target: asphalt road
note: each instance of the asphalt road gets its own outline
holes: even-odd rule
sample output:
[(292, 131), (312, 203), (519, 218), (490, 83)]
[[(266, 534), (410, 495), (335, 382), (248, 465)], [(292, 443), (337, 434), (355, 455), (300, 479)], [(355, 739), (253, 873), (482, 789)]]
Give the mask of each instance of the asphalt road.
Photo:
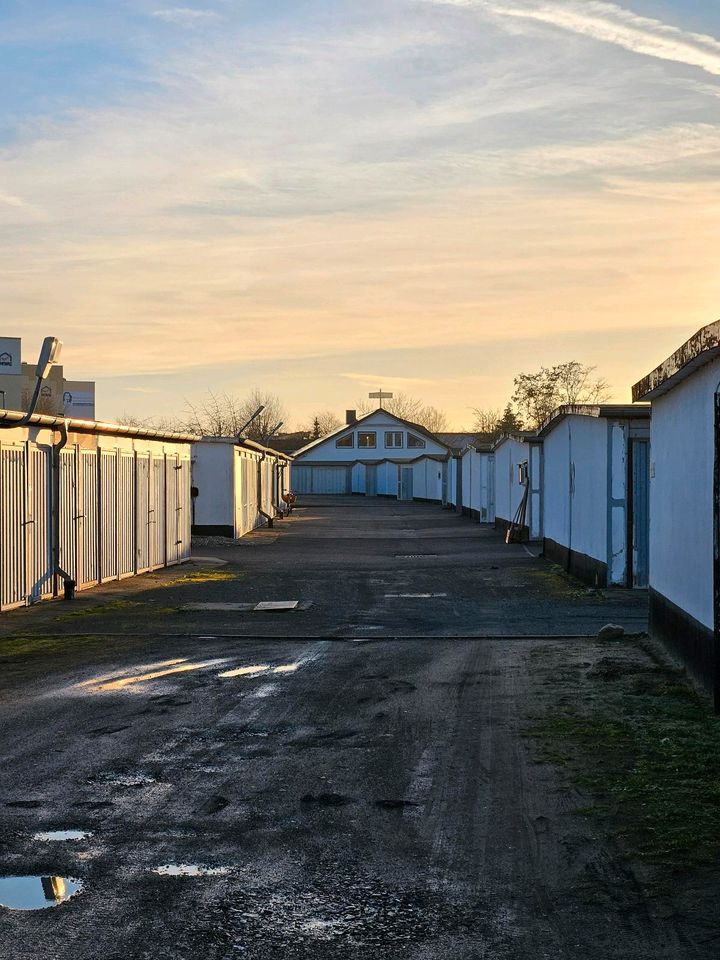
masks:
[[(642, 629), (645, 600), (641, 593), (590, 596), (519, 546), (506, 547), (498, 536), (435, 506), (349, 499), (314, 502), (284, 522), (233, 547), (201, 546), (199, 553), (228, 561), (208, 569), (226, 579), (203, 579), (205, 563), (105, 588), (81, 598), (69, 615), (60, 603), (4, 616), (0, 641), (1, 693), (0, 875), (78, 878), (83, 885), (77, 896), (46, 910), (0, 910), (0, 958), (64, 960), (198, 958), (361, 958), (389, 960), (588, 958), (626, 960), (715, 957), (716, 946), (646, 893), (644, 876), (573, 812), (587, 801), (537, 756), (523, 731), (559, 692), (538, 679), (538, 655), (546, 676), (570, 663), (589, 662), (603, 652), (590, 635), (609, 619)], [(299, 599), (305, 608), (285, 612), (234, 610), (186, 611), (187, 604), (244, 603)], [(35, 837), (37, 831), (86, 830), (85, 838), (56, 842)], [(168, 865), (196, 865), (204, 876), (168, 876)]]

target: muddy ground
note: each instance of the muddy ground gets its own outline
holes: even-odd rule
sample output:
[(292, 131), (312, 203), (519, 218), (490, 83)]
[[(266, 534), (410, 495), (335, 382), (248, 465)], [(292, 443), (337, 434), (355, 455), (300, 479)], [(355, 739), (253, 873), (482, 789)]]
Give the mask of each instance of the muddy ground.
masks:
[[(0, 909), (0, 958), (75, 960), (161, 958), (367, 958), (389, 960), (588, 958), (716, 958), (720, 945), (713, 905), (718, 884), (707, 865), (660, 867), (633, 850), (627, 836), (616, 837), (615, 819), (586, 814), (597, 798), (539, 724), (544, 717), (595, 696), (599, 662), (656, 665), (655, 653), (642, 639), (603, 644), (592, 637), (609, 620), (639, 633), (645, 626), (645, 597), (624, 591), (590, 594), (523, 548), (435, 506), (339, 498), (315, 501), (286, 521), (235, 546), (204, 544), (196, 552), (217, 558), (84, 594), (74, 606), (58, 603), (3, 616), (0, 631), (2, 761), (0, 874), (78, 878), (82, 891), (54, 908), (22, 912)], [(36, 832), (71, 828), (88, 832), (86, 838), (57, 842), (33, 838)], [(299, 600), (296, 611), (254, 612), (247, 606), (272, 600)], [(167, 865), (199, 865), (205, 876), (167, 876)], [(248, 605), (242, 609), (186, 610), (207, 602)]]

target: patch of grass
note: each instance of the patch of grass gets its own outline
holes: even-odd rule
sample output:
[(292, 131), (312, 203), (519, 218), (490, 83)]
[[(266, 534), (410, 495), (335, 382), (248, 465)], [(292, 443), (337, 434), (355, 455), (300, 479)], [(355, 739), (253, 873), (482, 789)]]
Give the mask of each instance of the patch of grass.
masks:
[[(556, 564), (548, 562), (537, 566), (523, 569), (523, 576), (530, 578), (546, 595), (561, 598), (566, 598), (586, 599), (589, 594), (587, 585), (576, 579), (563, 568)], [(591, 595), (601, 600), (605, 598), (602, 593), (591, 591)]]
[(90, 604), (86, 606), (82, 606), (69, 612), (65, 613), (54, 618), (58, 622), (62, 622), (85, 617), (99, 615), (119, 610), (125, 610), (129, 608), (139, 606), (139, 602), (126, 599), (115, 599), (102, 604)]
[(42, 635), (18, 635), (0, 639), (0, 660), (8, 660), (17, 657), (73, 652), (79, 647), (91, 648), (95, 646), (101, 646), (106, 644), (106, 638), (94, 635), (90, 636), (56, 635), (52, 636)]
[(240, 573), (213, 569), (193, 571), (168, 585), (172, 586), (183, 583), (203, 583), (233, 581), (240, 578)]
[(539, 718), (529, 732), (536, 740), (544, 759), (563, 765), (570, 779), (596, 796), (599, 801), (577, 812), (603, 818), (634, 855), (670, 868), (717, 861), (720, 851), (720, 718), (713, 715), (705, 702), (677, 671), (645, 661), (603, 658), (589, 671), (572, 705)]

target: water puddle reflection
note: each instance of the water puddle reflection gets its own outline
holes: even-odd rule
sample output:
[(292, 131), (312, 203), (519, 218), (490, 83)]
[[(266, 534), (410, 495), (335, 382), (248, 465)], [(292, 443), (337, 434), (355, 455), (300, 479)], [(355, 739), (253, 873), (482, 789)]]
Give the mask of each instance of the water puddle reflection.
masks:
[(188, 662), (186, 657), (159, 663), (156, 669), (138, 673), (130, 669), (121, 674), (110, 675), (83, 682), (79, 686), (103, 692), (121, 690), (129, 687), (170, 676), (211, 668), (227, 662), (226, 658), (219, 658), (198, 662)]
[(56, 906), (68, 900), (82, 890), (83, 885), (80, 880), (68, 877), (31, 875), (25, 876), (0, 877), (0, 906), (14, 910), (31, 910), (44, 909)]
[(208, 876), (223, 876), (230, 873), (231, 868), (226, 866), (216, 867), (209, 867), (196, 864), (166, 864), (153, 868), (153, 873), (163, 876), (199, 877)]
[(269, 665), (252, 665), (228, 670), (218, 674), (218, 677), (223, 678), (232, 678), (242, 676), (249, 676), (258, 675), (267, 671), (270, 669)]
[(75, 841), (84, 839), (93, 835), (88, 831), (67, 829), (65, 830), (43, 831), (34, 834), (33, 839), (37, 841), (57, 842), (66, 841)]
[(218, 678), (233, 678), (245, 676), (250, 677), (256, 676), (268, 672), (275, 674), (283, 674), (292, 673), (298, 670), (302, 663), (298, 662), (272, 667), (266, 664), (262, 664), (239, 667), (224, 671), (218, 674)]

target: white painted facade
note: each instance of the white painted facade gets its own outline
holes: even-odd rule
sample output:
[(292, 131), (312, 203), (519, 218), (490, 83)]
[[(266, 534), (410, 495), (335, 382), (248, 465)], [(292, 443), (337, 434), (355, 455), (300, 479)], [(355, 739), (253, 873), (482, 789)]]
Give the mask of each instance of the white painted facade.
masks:
[(470, 444), (464, 449), (458, 462), (462, 473), (462, 512), (481, 523), (495, 523), (495, 454), (488, 450), (479, 450)]
[(715, 595), (720, 596), (720, 559), (720, 489), (714, 466), (720, 462), (720, 417), (717, 406), (720, 389), (720, 320), (702, 328), (633, 387), (633, 399), (652, 401), (650, 484), (650, 534), (649, 621), (651, 635), (678, 654), (694, 677), (713, 695), (716, 712), (720, 712), (720, 619)]
[(542, 536), (541, 519), (542, 515), (541, 492), (541, 448), (537, 442), (530, 438), (509, 435), (499, 439), (494, 448), (495, 482), (495, 520), (505, 525), (512, 523), (525, 494), (526, 482), (530, 484), (525, 521), (530, 539), (535, 540)]
[(650, 586), (705, 627), (713, 630), (713, 475), (714, 453), (714, 395), (720, 381), (720, 360), (716, 360), (692, 374), (667, 393), (653, 400), (650, 500), (651, 519), (650, 536)]
[(193, 445), (192, 479), (195, 492), (193, 509), (193, 530), (203, 534), (218, 534), (238, 539), (252, 530), (264, 525), (284, 509), (283, 493), (289, 492), (291, 485), (291, 463), (287, 456), (256, 444), (240, 443), (231, 438), (207, 438)]
[[(612, 407), (587, 407), (585, 413), (557, 413), (543, 426), (542, 469), (543, 533), (547, 554), (587, 579), (596, 578), (599, 584), (629, 585), (633, 542), (629, 542), (628, 529), (631, 493), (628, 476), (630, 444), (632, 440), (647, 441), (649, 437), (649, 421), (646, 409), (640, 408), (635, 416), (623, 415), (629, 408), (617, 408), (618, 417), (612, 415)], [(642, 493), (640, 489), (636, 494), (639, 512)], [(583, 407), (566, 408), (581, 411)]]
[(299, 494), (351, 494), (388, 496), (410, 499), (442, 500), (442, 461), (448, 457), (448, 448), (420, 427), (396, 417), (384, 410), (380, 409), (295, 452), (293, 471), (293, 490)]
[(190, 556), (190, 436), (103, 423), (35, 415), (27, 426), (13, 426), (20, 414), (1, 411), (0, 422), (10, 425), (0, 429), (0, 609), (8, 609), (51, 597), (61, 590), (63, 581), (71, 580), (79, 590), (180, 562)]

